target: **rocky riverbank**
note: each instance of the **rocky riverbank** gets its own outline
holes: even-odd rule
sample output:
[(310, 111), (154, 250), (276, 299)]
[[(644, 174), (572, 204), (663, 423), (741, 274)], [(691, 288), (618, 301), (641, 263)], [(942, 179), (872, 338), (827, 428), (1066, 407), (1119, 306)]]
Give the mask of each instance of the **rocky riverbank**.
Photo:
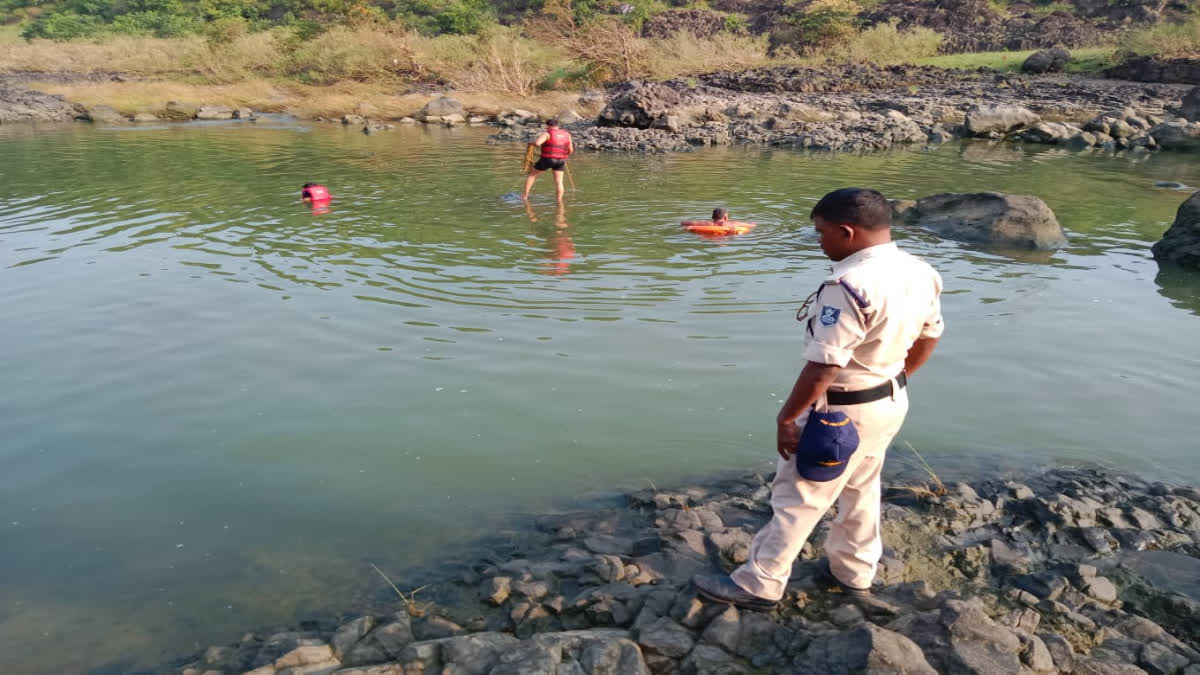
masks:
[(538, 541), (504, 559), (483, 559), (421, 593), (440, 602), (398, 601), (393, 615), (360, 617), (339, 625), (245, 635), (236, 645), (211, 647), (177, 671), (189, 675), (250, 672), (259, 675), (338, 673), (342, 675), (602, 673), (1051, 673), (1199, 675), (1200, 664), (1200, 489), (1155, 483), (1096, 469), (1058, 469), (1016, 481), (992, 479), (943, 486), (935, 481), (887, 490), (884, 511), (885, 555), (870, 599), (852, 599), (823, 588), (813, 579), (828, 520), (819, 528), (797, 563), (784, 601), (773, 612), (753, 613), (699, 600), (689, 585), (691, 574), (716, 569), (728, 570), (746, 560), (751, 535), (770, 517), (768, 478), (755, 475), (679, 490), (646, 489), (629, 495), (621, 508), (540, 517)]
[[(968, 73), (924, 67), (844, 66), (818, 69), (787, 67), (707, 75), (687, 81), (629, 82), (612, 89), (603, 110), (596, 120), (582, 120), (571, 125), (577, 147), (588, 150), (630, 152), (667, 152), (736, 143), (843, 152), (875, 151), (903, 144), (936, 144), (967, 136), (1063, 145), (1078, 150), (1096, 147), (1110, 152), (1200, 148), (1200, 120), (1184, 102), (1188, 87), (1078, 78), (1023, 76), (989, 71)], [(531, 125), (512, 125), (492, 137), (493, 141), (527, 141), (537, 132), (535, 120)]]

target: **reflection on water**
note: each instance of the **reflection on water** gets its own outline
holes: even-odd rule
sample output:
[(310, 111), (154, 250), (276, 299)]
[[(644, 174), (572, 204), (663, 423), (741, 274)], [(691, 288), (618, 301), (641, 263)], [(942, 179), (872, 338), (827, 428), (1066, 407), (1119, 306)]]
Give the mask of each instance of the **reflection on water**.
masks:
[[(945, 278), (948, 333), (934, 360), (911, 382), (914, 406), (903, 437), (946, 473), (998, 467), (1020, 471), (1058, 461), (1094, 461), (1195, 481), (1190, 408), (1200, 393), (1196, 273), (1160, 271), (1147, 254), (1183, 199), (1154, 182), (1200, 183), (1197, 163), (1166, 153), (1138, 159), (979, 143), (865, 156), (834, 156), (736, 147), (654, 157), (583, 155), (573, 165), (578, 188), (560, 209), (547, 194), (527, 202), (504, 198), (522, 185), (520, 146), (486, 144), (486, 129), (406, 129), (375, 135), (263, 119), (256, 128), (225, 124), (123, 129), (3, 127), (0, 131), (0, 348), (9, 386), (0, 390), (0, 583), (0, 652), (21, 655), (17, 673), (127, 672), (209, 644), (236, 640), (246, 629), (353, 610), (387, 596), (370, 563), (408, 579), (433, 571), (465, 542), (506, 531), (524, 514), (571, 506), (652, 480), (658, 485), (771, 464), (771, 420), (800, 365), (794, 310), (827, 270), (806, 215), (830, 188), (865, 184), (906, 200), (942, 191), (996, 190), (1040, 195), (1071, 235), (1067, 249), (1032, 255), (970, 248), (914, 229), (896, 232), (904, 247), (933, 262)], [(750, 234), (711, 241), (681, 230), (678, 223), (716, 205), (760, 225)], [(298, 185), (325, 183), (336, 200), (320, 214), (297, 200)]]

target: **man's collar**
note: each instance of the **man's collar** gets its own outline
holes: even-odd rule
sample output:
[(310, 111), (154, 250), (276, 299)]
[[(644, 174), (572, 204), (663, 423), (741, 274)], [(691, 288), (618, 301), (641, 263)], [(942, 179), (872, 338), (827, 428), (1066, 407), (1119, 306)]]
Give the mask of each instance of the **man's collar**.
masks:
[(857, 264), (871, 258), (895, 253), (898, 249), (895, 241), (871, 246), (860, 250), (840, 261), (835, 262), (832, 267), (834, 276), (840, 276)]

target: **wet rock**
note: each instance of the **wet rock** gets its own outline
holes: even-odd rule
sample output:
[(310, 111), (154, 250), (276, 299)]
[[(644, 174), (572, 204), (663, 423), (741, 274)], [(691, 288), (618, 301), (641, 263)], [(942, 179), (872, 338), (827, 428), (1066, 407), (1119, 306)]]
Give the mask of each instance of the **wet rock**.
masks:
[(1152, 252), (1155, 259), (1161, 262), (1168, 262), (1200, 269), (1200, 192), (1195, 192), (1178, 209), (1175, 220), (1161, 240), (1153, 245)]
[(691, 633), (685, 628), (669, 618), (663, 617), (639, 631), (637, 639), (640, 646), (649, 652), (677, 659), (684, 657), (695, 645), (695, 641)]
[(373, 616), (364, 616), (340, 626), (335, 633), (331, 643), (334, 656), (340, 660), (346, 660), (346, 656), (355, 645), (374, 628), (376, 622)]
[(196, 109), (195, 118), (199, 120), (226, 120), (233, 119), (234, 113), (234, 109), (227, 106), (207, 104), (202, 104)]
[(175, 101), (170, 101), (166, 105), (162, 114), (162, 118), (173, 121), (186, 121), (195, 119), (200, 108), (197, 104)]
[(597, 554), (620, 556), (630, 556), (633, 552), (633, 542), (631, 538), (616, 537), (609, 535), (595, 535), (583, 539), (583, 545), (590, 551)]
[(88, 107), (85, 116), (86, 120), (95, 123), (124, 123), (129, 121), (126, 117), (110, 106), (106, 105), (95, 105)]
[(803, 654), (795, 659), (796, 672), (814, 675), (849, 675), (861, 673), (932, 675), (938, 672), (930, 665), (918, 645), (905, 636), (866, 622), (849, 631), (819, 637), (814, 640)]
[(1081, 151), (1093, 147), (1097, 144), (1097, 137), (1091, 133), (1085, 131), (1081, 131), (1066, 139), (1062, 144), (1070, 150)]
[(1004, 247), (1030, 249), (1052, 249), (1066, 244), (1066, 237), (1054, 214), (1042, 200), (1034, 196), (988, 193), (967, 194), (945, 193), (918, 200), (916, 206), (905, 213), (905, 224), (922, 226), (945, 238), (974, 243), (980, 243)]
[(346, 114), (341, 119), (341, 124), (349, 126), (365, 126), (367, 122), (366, 118), (356, 114)]
[(426, 121), (430, 118), (443, 118), (453, 115), (465, 116), (465, 110), (463, 104), (456, 99), (444, 96), (433, 100), (428, 103), (419, 111), (415, 117), (420, 121)]
[(1070, 52), (1063, 48), (1057, 47), (1049, 49), (1041, 50), (1029, 56), (1023, 63), (1021, 67), (1022, 72), (1034, 74), (1056, 73), (1063, 72), (1071, 58)]
[(1013, 631), (997, 624), (986, 614), (978, 602), (950, 600), (939, 610), (902, 617), (891, 624), (889, 628), (909, 638), (922, 649), (928, 662), (939, 672), (1017, 673), (1021, 665), (1018, 655), (1022, 644)]
[(1154, 126), (1149, 132), (1150, 137), (1159, 146), (1165, 150), (1172, 150), (1193, 151), (1200, 150), (1200, 122), (1189, 122), (1182, 119), (1171, 121)]
[(509, 577), (494, 577), (484, 581), (480, 591), (483, 598), (488, 602), (495, 606), (501, 605), (507, 600), (511, 593), (512, 587), (512, 579)]
[(342, 662), (348, 666), (366, 665), (386, 662), (397, 659), (414, 639), (410, 618), (406, 612), (400, 612), (393, 616), (393, 620), (369, 632), (356, 644), (348, 649), (341, 645), (343, 650)]
[(1039, 121), (1039, 117), (1029, 109), (1019, 106), (1002, 104), (998, 105), (985, 104), (972, 107), (966, 114), (966, 128), (973, 136), (983, 136), (991, 132), (1008, 133), (1015, 130), (1032, 126)]
[(462, 627), (446, 618), (438, 616), (422, 617), (412, 625), (412, 632), (417, 641), (426, 641), (440, 639), (460, 635), (465, 632)]

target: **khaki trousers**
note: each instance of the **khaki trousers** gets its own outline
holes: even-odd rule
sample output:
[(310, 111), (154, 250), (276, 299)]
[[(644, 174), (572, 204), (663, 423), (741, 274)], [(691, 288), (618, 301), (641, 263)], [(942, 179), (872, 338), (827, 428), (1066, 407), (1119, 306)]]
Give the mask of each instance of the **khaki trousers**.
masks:
[[(794, 563), (805, 543), (827, 510), (837, 500), (838, 512), (825, 543), (831, 571), (842, 583), (855, 588), (870, 588), (883, 550), (880, 529), (881, 485), (880, 478), (886, 451), (902, 425), (908, 408), (907, 389), (899, 389), (892, 397), (863, 405), (829, 407), (847, 414), (856, 425), (861, 443), (840, 478), (827, 482), (813, 482), (798, 476), (794, 460), (780, 460), (772, 487), (771, 502), (774, 514), (769, 524), (754, 537), (747, 562), (732, 573), (732, 580), (746, 591), (769, 600), (782, 599)], [(802, 428), (807, 419), (807, 413), (796, 422)]]

